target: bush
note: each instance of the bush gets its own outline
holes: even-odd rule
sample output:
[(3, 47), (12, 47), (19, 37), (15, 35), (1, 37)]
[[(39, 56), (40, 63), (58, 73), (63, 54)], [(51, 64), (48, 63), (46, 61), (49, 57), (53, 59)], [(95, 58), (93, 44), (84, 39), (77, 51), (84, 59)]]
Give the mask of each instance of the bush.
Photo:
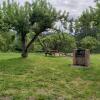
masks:
[(53, 50), (57, 50), (61, 52), (68, 53), (68, 52), (72, 52), (72, 51), (76, 46), (75, 38), (71, 35), (66, 33), (55, 33), (48, 35), (44, 38), (42, 40), (43, 44), (44, 44), (46, 49)]
[(96, 48), (98, 44), (98, 40), (97, 42), (96, 38), (89, 36), (86, 37), (81, 40), (81, 47), (85, 49), (89, 49), (92, 50)]

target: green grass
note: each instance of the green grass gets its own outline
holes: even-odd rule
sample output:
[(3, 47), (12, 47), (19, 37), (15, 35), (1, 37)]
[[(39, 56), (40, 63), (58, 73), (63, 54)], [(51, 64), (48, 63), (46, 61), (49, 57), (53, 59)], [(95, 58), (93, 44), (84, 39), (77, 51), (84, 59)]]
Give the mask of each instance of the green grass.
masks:
[(33, 100), (79, 100), (100, 100), (100, 54), (94, 55), (91, 56), (91, 64), (89, 68), (85, 68), (77, 67), (72, 66), (72, 58), (68, 57), (45, 57), (44, 55), (40, 54), (30, 54), (28, 58), (24, 59), (20, 58), (20, 54), (14, 53), (1, 53), (0, 56), (0, 97), (12, 97), (13, 99), (14, 100), (28, 100), (29, 98)]

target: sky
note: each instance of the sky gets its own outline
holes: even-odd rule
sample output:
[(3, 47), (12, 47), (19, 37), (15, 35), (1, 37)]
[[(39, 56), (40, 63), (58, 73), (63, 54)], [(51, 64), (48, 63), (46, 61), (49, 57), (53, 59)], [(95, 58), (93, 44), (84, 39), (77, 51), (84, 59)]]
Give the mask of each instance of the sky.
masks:
[[(65, 11), (70, 12), (70, 16), (76, 18), (81, 15), (81, 14), (86, 8), (90, 8), (88, 7), (90, 6), (94, 7), (95, 5), (94, 0), (47, 0), (58, 10), (63, 10), (61, 11), (67, 10)], [(28, 1), (30, 2), (32, 0), (15, 0), (20, 2), (20, 4), (23, 4), (23, 2)], [(2, 1), (4, 0), (0, 0), (0, 4)]]
[(81, 15), (81, 13), (86, 9), (90, 7), (88, 6), (90, 6), (94, 7), (95, 5), (94, 0), (50, 0), (54, 7), (55, 7), (59, 10), (63, 10), (61, 11), (65, 10), (69, 12), (70, 12), (70, 16), (76, 17), (80, 15)]

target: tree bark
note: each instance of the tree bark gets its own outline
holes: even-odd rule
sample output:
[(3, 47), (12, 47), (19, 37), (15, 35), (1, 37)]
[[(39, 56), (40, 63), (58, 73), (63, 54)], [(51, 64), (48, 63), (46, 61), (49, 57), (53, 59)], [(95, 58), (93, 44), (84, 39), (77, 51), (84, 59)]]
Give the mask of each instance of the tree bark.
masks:
[(21, 56), (24, 58), (25, 58), (29, 55), (28, 54), (26, 47), (26, 37), (25, 39), (26, 35), (24, 33), (20, 34), (23, 36), (21, 36), (22, 40), (22, 52)]
[(21, 34), (22, 47), (22, 55), (21, 53), (22, 58), (24, 58), (28, 57), (28, 49), (32, 43), (36, 40), (39, 34), (39, 33), (35, 35), (32, 39), (28, 44), (27, 46), (26, 43), (26, 34), (24, 33)]
[(39, 33), (37, 34), (36, 34), (28, 44), (26, 47), (26, 51), (27, 51), (31, 44), (36, 40), (40, 33)]

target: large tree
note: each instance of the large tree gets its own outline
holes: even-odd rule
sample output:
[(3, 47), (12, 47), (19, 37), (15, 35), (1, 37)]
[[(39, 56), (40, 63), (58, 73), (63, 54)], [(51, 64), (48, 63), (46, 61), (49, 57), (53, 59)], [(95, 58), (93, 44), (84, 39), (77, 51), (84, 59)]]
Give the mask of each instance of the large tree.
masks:
[(90, 7), (90, 9), (85, 10), (80, 17), (76, 20), (75, 25), (75, 35), (78, 42), (79, 45), (81, 40), (81, 39), (86, 38), (84, 37), (90, 36), (95, 38), (99, 40), (100, 36), (100, 3), (98, 2), (96, 2), (96, 7), (94, 8)]
[(75, 36), (78, 38), (76, 39), (81, 39), (87, 36), (91, 36), (96, 37), (96, 29), (94, 25), (93, 26), (94, 18), (94, 11), (91, 7), (89, 11), (87, 8), (87, 10), (83, 12), (81, 16), (80, 15), (79, 19), (76, 20), (75, 25)]
[[(3, 6), (2, 9), (4, 16), (4, 22), (8, 24), (9, 25), (9, 29), (11, 30), (15, 30), (20, 37), (21, 37), (22, 45), (22, 57), (27, 57), (28, 50), (31, 44), (36, 40), (39, 35), (40, 34), (45, 31), (49, 28), (53, 28), (52, 27), (57, 19), (58, 18), (56, 10), (45, 0), (37, 0), (33, 1), (33, 3), (31, 4), (27, 2), (23, 5), (21, 5), (13, 0), (11, 1), (13, 2), (9, 2), (10, 1), (8, 0), (7, 4), (6, 2), (3, 2)], [(30, 42), (28, 44), (26, 38), (28, 33), (34, 31), (35, 33), (35, 34), (32, 38)]]

